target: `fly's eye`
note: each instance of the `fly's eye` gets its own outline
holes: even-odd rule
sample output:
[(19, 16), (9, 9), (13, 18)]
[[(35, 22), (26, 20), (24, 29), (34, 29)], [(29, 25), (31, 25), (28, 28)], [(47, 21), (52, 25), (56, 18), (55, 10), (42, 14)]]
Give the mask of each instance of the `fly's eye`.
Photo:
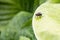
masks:
[(42, 14), (40, 12), (35, 15), (37, 16), (42, 16)]
[(39, 12), (36, 14), (35, 15), (36, 20), (37, 20), (41, 19), (42, 15), (43, 14)]

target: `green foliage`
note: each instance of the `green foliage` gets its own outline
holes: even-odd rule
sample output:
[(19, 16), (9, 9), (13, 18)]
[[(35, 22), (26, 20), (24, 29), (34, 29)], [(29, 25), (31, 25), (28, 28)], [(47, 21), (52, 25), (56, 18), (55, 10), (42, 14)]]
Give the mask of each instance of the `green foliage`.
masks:
[(0, 40), (36, 40), (35, 35), (34, 37), (34, 33), (32, 29), (32, 22), (31, 24), (32, 20), (33, 13), (35, 10), (39, 5), (39, 0), (0, 0)]

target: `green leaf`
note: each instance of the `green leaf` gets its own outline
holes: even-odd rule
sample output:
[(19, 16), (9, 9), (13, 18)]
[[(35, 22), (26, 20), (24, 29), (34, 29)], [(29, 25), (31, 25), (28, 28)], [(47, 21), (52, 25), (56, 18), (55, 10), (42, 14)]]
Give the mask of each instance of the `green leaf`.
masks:
[(32, 13), (21, 11), (23, 12), (19, 12), (16, 16), (15, 14), (15, 17), (10, 21), (9, 28), (11, 32), (12, 30), (17, 32), (17, 34), (18, 32), (20, 36), (24, 36), (28, 38), (30, 38), (30, 40), (36, 40), (35, 36), (34, 38), (34, 33), (33, 32), (31, 22), (32, 22), (31, 18), (32, 20), (32, 16), (33, 14)]
[(5, 0), (0, 0), (0, 26), (4, 26), (9, 23), (10, 19), (19, 11), (17, 6), (16, 6), (12, 3), (10, 2), (12, 1), (6, 1), (8, 0), (3, 1)]
[(2, 31), (1, 38), (3, 40), (20, 40), (21, 35), (23, 38), (23, 39), (26, 38), (24, 39), (29, 38), (31, 40), (36, 40), (36, 39), (33, 32), (31, 23), (32, 19), (31, 21), (32, 17), (33, 14), (28, 12), (20, 11), (22, 12), (17, 13), (17, 15), (16, 15), (10, 20), (8, 25), (7, 28), (4, 28), (6, 29)]

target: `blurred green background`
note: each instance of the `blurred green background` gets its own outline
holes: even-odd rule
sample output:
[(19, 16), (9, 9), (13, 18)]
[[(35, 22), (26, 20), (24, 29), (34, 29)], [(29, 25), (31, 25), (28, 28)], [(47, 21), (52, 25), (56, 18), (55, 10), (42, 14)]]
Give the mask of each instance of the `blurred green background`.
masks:
[(36, 40), (36, 38), (33, 31), (32, 26), (32, 19), (34, 12), (38, 6), (45, 2), (47, 0), (0, 0), (0, 40)]

